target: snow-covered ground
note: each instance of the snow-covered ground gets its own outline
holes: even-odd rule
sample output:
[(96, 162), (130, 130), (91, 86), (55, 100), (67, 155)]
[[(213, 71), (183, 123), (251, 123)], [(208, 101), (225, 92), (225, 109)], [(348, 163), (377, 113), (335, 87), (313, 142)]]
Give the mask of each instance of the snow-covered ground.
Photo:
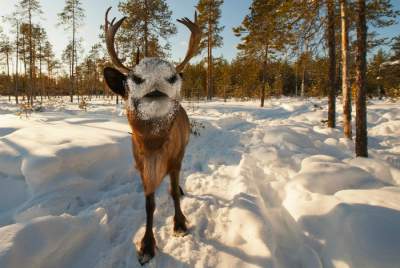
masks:
[[(186, 194), (182, 201), (182, 208), (189, 222), (190, 234), (184, 237), (173, 237), (173, 205), (168, 193), (168, 178), (157, 191), (154, 230), (158, 248), (156, 257), (149, 263), (148, 267), (359, 267), (400, 268), (400, 104), (387, 101), (372, 101), (368, 107), (370, 159), (355, 158), (353, 142), (343, 139), (341, 129), (328, 129), (321, 122), (326, 116), (326, 100), (282, 98), (267, 101), (265, 109), (258, 108), (258, 103), (220, 102), (185, 104), (191, 120), (195, 120), (201, 136), (192, 136), (186, 154), (181, 175), (181, 184)], [(136, 257), (135, 246), (143, 234), (145, 220), (144, 199), (140, 179), (132, 164), (129, 130), (122, 106), (117, 107), (110, 101), (93, 101), (86, 112), (65, 103), (46, 104), (45, 112), (35, 113), (28, 117), (15, 115), (17, 108), (2, 98), (0, 102), (0, 267), (58, 267), (140, 267)]]

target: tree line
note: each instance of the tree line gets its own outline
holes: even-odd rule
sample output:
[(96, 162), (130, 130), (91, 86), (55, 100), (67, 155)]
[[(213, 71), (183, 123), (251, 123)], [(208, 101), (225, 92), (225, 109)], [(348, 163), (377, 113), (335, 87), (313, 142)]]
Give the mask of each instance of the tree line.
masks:
[[(336, 127), (336, 96), (342, 96), (345, 137), (352, 138), (351, 115), (352, 100), (357, 104), (357, 123), (365, 124), (365, 98), (369, 96), (400, 96), (400, 35), (390, 39), (377, 35), (379, 29), (394, 25), (399, 14), (390, 0), (331, 0), (317, 1), (295, 0), (252, 0), (248, 13), (232, 31), (240, 40), (236, 57), (230, 61), (220, 57), (214, 57), (213, 50), (223, 46), (222, 32), (224, 28), (221, 22), (223, 0), (198, 0), (196, 7), (198, 14), (198, 21), (203, 31), (198, 62), (186, 68), (182, 94), (186, 99), (238, 98), (242, 99), (259, 98), (262, 107), (266, 98), (273, 96), (327, 96), (329, 101), (327, 125), (331, 127)], [(13, 13), (3, 19), (11, 26), (12, 34), (0, 33), (0, 60), (4, 67), (0, 79), (0, 94), (14, 96), (17, 103), (20, 97), (32, 104), (36, 100), (57, 95), (69, 95), (71, 102), (83, 95), (95, 96), (111, 94), (102, 78), (102, 69), (110, 64), (105, 49), (103, 24), (99, 30), (100, 42), (93, 45), (89, 52), (84, 53), (79, 31), (84, 22), (85, 14), (81, 0), (65, 0), (64, 8), (58, 12), (58, 26), (63, 28), (70, 39), (60, 59), (56, 59), (45, 28), (40, 25), (40, 18), (43, 13), (39, 0), (18, 0)], [(127, 18), (116, 38), (117, 53), (127, 66), (132, 67), (136, 61), (136, 57), (170, 57), (170, 37), (176, 33), (176, 27), (172, 20), (172, 11), (165, 0), (121, 0), (118, 6), (119, 11)], [(390, 49), (383, 50), (383, 46)]]
[[(328, 96), (332, 99), (343, 91), (345, 100), (354, 87), (356, 56), (356, 1), (345, 1), (253, 0), (249, 9), (249, 14), (244, 17), (242, 23), (232, 30), (241, 40), (236, 57), (231, 61), (213, 56), (213, 50), (223, 45), (222, 31), (225, 27), (220, 24), (222, 0), (199, 0), (196, 6), (199, 21), (204, 33), (199, 53), (201, 60), (187, 68), (182, 94), (187, 98), (260, 98), (262, 106), (266, 97), (286, 95), (309, 96)], [(101, 69), (108, 64), (103, 41), (96, 44), (84, 55), (82, 48), (83, 39), (78, 36), (85, 17), (81, 0), (66, 0), (64, 8), (58, 14), (58, 26), (64, 28), (70, 39), (60, 59), (55, 58), (52, 46), (47, 37), (47, 32), (39, 23), (42, 10), (39, 0), (20, 0), (15, 7), (15, 12), (4, 19), (11, 25), (13, 34), (0, 33), (0, 59), (3, 66), (0, 89), (1, 94), (26, 97), (31, 103), (38, 97), (57, 95), (70, 95), (72, 102), (74, 95), (110, 94), (102, 80)], [(118, 4), (119, 12), (128, 17), (117, 37), (118, 52), (128, 65), (134, 66), (135, 52), (139, 49), (141, 57), (155, 56), (168, 58), (171, 46), (167, 39), (176, 33), (176, 27), (172, 20), (172, 12), (165, 0), (124, 0)], [(369, 59), (366, 77), (366, 92), (368, 96), (399, 96), (399, 65), (390, 63), (399, 59), (400, 35), (390, 40), (381, 38), (371, 29), (368, 33), (367, 51), (375, 51), (376, 47), (391, 43), (390, 50), (379, 50)], [(368, 0), (366, 4), (366, 24), (377, 29), (395, 24), (398, 13), (389, 0), (380, 1)], [(347, 56), (343, 57), (342, 49), (347, 50)], [(104, 38), (101, 28), (99, 36)]]

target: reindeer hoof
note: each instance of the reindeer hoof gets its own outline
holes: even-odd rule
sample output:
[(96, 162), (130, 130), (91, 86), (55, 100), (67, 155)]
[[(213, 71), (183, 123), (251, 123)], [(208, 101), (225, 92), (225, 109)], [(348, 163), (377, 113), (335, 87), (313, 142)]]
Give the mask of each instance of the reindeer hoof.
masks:
[(153, 259), (154, 255), (153, 253), (153, 255), (150, 253), (138, 252), (138, 260), (140, 264), (140, 265), (144, 265)]
[(155, 255), (155, 245), (154, 240), (150, 238), (151, 239), (143, 239), (141, 243), (140, 249), (138, 252), (138, 260), (141, 265), (143, 265), (149, 262)]
[(138, 259), (139, 263), (143, 266), (145, 264), (149, 262), (154, 256), (152, 256), (148, 254), (143, 254), (142, 256), (139, 252)]
[(188, 231), (185, 223), (183, 222), (182, 224), (178, 224), (176, 221), (174, 224), (174, 236), (177, 237), (182, 237), (186, 236), (189, 232)]

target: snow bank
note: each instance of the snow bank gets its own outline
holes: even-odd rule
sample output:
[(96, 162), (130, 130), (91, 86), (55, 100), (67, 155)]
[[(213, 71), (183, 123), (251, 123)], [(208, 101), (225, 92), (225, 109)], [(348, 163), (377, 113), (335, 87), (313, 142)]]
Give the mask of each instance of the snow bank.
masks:
[[(0, 248), (0, 267), (92, 267), (97, 262), (90, 255), (94, 253), (95, 248), (100, 251), (104, 249), (107, 234), (105, 229), (101, 223), (102, 219), (105, 215), (104, 210), (98, 208), (93, 215), (87, 215), (75, 217), (65, 214), (58, 216), (49, 216), (39, 217), (29, 222), (13, 224), (0, 229), (0, 235), (1, 239)], [(92, 246), (88, 251), (87, 246)]]
[[(156, 257), (149, 263), (150, 267), (395, 267), (399, 265), (400, 238), (400, 126), (399, 104), (375, 100), (369, 107), (370, 159), (354, 158), (354, 143), (343, 138), (340, 129), (328, 129), (321, 122), (327, 115), (325, 100), (307, 100), (283, 98), (268, 100), (262, 110), (257, 103), (221, 102), (186, 104), (191, 118), (204, 127), (199, 127), (200, 136), (192, 136), (182, 167), (181, 182), (186, 195), (182, 200), (182, 208), (189, 222), (190, 234), (184, 237), (173, 237), (173, 205), (168, 193), (168, 179), (163, 183), (157, 192), (154, 228), (158, 249)], [(92, 100), (86, 113), (60, 100), (45, 105), (45, 113), (33, 113), (29, 118), (15, 116), (15, 106), (3, 104), (0, 113), (0, 267), (140, 267), (136, 257), (135, 247), (144, 232), (145, 214), (143, 192), (139, 176), (133, 167), (129, 132), (122, 106), (117, 107), (110, 101)]]

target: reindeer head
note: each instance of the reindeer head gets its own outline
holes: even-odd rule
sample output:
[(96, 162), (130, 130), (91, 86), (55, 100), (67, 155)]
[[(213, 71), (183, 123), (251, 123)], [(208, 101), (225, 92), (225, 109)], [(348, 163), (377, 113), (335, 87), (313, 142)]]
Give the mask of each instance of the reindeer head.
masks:
[(201, 31), (197, 23), (197, 14), (195, 14), (195, 23), (186, 18), (177, 21), (188, 27), (191, 32), (189, 47), (184, 60), (176, 67), (167, 61), (157, 58), (145, 58), (140, 61), (137, 58), (137, 64), (132, 70), (124, 66), (117, 56), (114, 45), (115, 34), (125, 19), (125, 17), (118, 21), (114, 25), (115, 17), (110, 23), (108, 20), (108, 14), (112, 7), (107, 10), (105, 17), (105, 29), (107, 49), (113, 63), (116, 69), (108, 67), (104, 68), (104, 76), (107, 84), (115, 93), (123, 97), (127, 102), (127, 108), (137, 113), (141, 119), (145, 120), (159, 118), (174, 112), (178, 106), (182, 81), (182, 72), (186, 65), (198, 50), (201, 37)]

